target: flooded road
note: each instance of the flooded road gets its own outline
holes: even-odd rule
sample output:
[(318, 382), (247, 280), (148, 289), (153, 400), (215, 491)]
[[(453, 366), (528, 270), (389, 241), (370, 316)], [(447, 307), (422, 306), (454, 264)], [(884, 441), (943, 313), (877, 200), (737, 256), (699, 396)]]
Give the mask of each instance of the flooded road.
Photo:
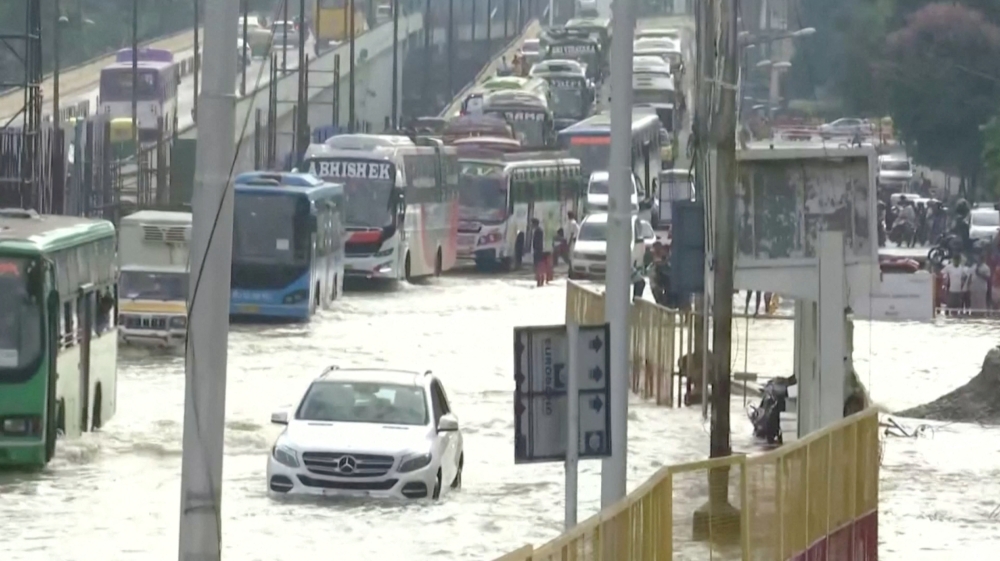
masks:
[[(329, 557), (331, 550), (349, 559), (486, 560), (524, 543), (540, 543), (559, 533), (562, 523), (562, 465), (513, 466), (511, 328), (520, 325), (560, 323), (563, 317), (564, 283), (536, 290), (528, 276), (502, 277), (459, 274), (392, 291), (353, 292), (306, 326), (234, 327), (231, 336), (223, 510), (224, 551), (227, 559), (258, 560)], [(0, 519), (4, 519), (4, 561), (159, 561), (176, 558), (183, 398), (183, 358), (129, 353), (120, 364), (117, 417), (101, 432), (62, 446), (56, 461), (41, 475), (0, 476)], [(292, 404), (323, 367), (333, 364), (343, 367), (377, 365), (434, 370), (445, 383), (463, 428), (466, 450), (465, 488), (438, 503), (286, 502), (265, 496), (265, 462), (277, 429), (268, 424), (271, 412)], [(881, 536), (886, 559), (930, 560), (984, 553), (996, 524), (988, 519), (992, 500), (1000, 495), (995, 461), (979, 451), (990, 449), (991, 430), (951, 425), (922, 440), (888, 439), (883, 468)], [(901, 409), (936, 397), (974, 376), (987, 348), (995, 344), (995, 325), (958, 324), (860, 324), (856, 325), (856, 365), (875, 399), (891, 409)], [(708, 451), (708, 433), (698, 411), (657, 408), (633, 400), (630, 418), (629, 489), (634, 488), (662, 464), (699, 459)], [(734, 330), (740, 334), (735, 371), (743, 370), (743, 351), (749, 348), (748, 371), (791, 373), (792, 321), (752, 321), (747, 345), (743, 319)], [(599, 462), (581, 462), (580, 520), (596, 511), (599, 501)], [(734, 401), (734, 443), (744, 447), (749, 432), (739, 396)]]

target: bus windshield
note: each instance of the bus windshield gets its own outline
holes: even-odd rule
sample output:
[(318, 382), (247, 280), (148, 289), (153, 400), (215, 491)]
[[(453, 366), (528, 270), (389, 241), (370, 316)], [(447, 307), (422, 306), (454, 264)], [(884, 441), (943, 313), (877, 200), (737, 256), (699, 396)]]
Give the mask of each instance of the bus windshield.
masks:
[(393, 181), (389, 180), (344, 178), (337, 178), (336, 182), (342, 182), (345, 187), (345, 222), (347, 227), (382, 228), (391, 225), (393, 221), (393, 217), (390, 211), (390, 203), (393, 187)]
[(189, 275), (185, 273), (130, 271), (120, 272), (119, 289), (121, 297), (125, 299), (143, 299), (169, 301), (187, 300)]
[[(101, 72), (100, 91), (100, 100), (103, 102), (130, 101), (132, 89), (132, 75), (130, 67), (106, 68)], [(159, 73), (156, 69), (139, 68), (137, 79), (137, 99), (142, 102), (160, 99), (159, 84)]]
[(553, 111), (554, 115), (558, 118), (566, 117), (575, 118), (580, 116), (585, 112), (584, 101), (584, 91), (582, 87), (578, 88), (564, 88), (558, 87), (551, 90), (554, 104)]
[(502, 221), (506, 216), (507, 194), (502, 165), (470, 162), (462, 162), (459, 180), (459, 202), (463, 219), (486, 221)]
[(28, 259), (0, 257), (0, 338), (0, 384), (22, 382), (43, 354), (42, 304), (29, 291), (28, 271), (32, 264)]
[(579, 136), (570, 139), (569, 152), (571, 157), (578, 159), (581, 163), (581, 170), (584, 176), (588, 176), (594, 171), (605, 171), (609, 169), (610, 147), (610, 136)]
[(311, 236), (308, 226), (308, 202), (298, 197), (274, 194), (238, 193), (235, 200), (233, 253), (233, 263), (279, 264), (284, 265), (303, 265), (309, 263), (311, 246)]

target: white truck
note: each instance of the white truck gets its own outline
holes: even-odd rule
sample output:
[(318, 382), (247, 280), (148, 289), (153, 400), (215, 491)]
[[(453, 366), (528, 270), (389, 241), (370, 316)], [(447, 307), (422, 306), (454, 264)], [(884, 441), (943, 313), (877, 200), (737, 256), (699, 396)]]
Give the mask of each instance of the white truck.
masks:
[(186, 212), (143, 210), (123, 218), (119, 230), (119, 247), (118, 251), (120, 276), (118, 290), (120, 338), (124, 344), (169, 348), (183, 345), (186, 339), (189, 256), (191, 233), (191, 214)]

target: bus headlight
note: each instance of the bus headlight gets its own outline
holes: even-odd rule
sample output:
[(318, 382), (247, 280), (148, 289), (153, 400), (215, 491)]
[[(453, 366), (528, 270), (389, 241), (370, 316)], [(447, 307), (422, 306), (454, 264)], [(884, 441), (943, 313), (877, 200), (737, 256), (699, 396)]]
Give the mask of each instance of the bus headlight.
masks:
[(390, 247), (389, 248), (383, 249), (375, 253), (374, 257), (384, 257), (388, 256), (392, 254), (394, 250), (394, 248)]
[(187, 322), (187, 318), (183, 316), (176, 317), (171, 317), (169, 324), (171, 328), (182, 329), (186, 328)]
[(283, 304), (295, 304), (304, 301), (308, 300), (309, 296), (308, 290), (302, 289), (286, 295), (283, 299)]
[(40, 434), (41, 426), (41, 416), (23, 416), (21, 417), (13, 417), (3, 419), (1, 433), (14, 436), (27, 436)]
[(500, 242), (502, 239), (502, 235), (498, 232), (493, 232), (479, 237), (477, 245), (484, 245), (496, 243)]

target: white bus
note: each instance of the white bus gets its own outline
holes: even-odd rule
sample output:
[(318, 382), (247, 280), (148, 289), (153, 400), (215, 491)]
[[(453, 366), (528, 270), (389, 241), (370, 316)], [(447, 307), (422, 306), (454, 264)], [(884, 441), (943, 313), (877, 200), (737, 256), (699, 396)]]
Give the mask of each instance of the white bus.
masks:
[(461, 218), (458, 237), (460, 259), (474, 261), (479, 269), (500, 266), (505, 269), (519, 266), (531, 249), (527, 233), (533, 218), (539, 219), (549, 246), (560, 227), (568, 236), (568, 211), (579, 212), (585, 183), (579, 161), (559, 152), (546, 152), (505, 154), (502, 159), (485, 152), (479, 153), (471, 152), (460, 157), (460, 173), (459, 178)]
[[(165, 134), (170, 130), (177, 107), (177, 100), (180, 75), (170, 50), (150, 49), (140, 49), (137, 65), (136, 88), (138, 137), (142, 140), (154, 140), (157, 136), (161, 117)], [(122, 49), (117, 54), (116, 61), (101, 70), (99, 93), (100, 112), (111, 119), (132, 117), (132, 99), (133, 81), (130, 49)]]
[(122, 218), (120, 226), (118, 251), (120, 275), (119, 284), (119, 338), (123, 344), (144, 346), (171, 347), (183, 346), (186, 339), (189, 259), (192, 213), (144, 210)]
[(348, 238), (346, 244), (345, 275), (349, 278), (406, 280), (440, 274), (454, 267), (456, 260), (459, 211), (458, 202), (458, 160), (456, 150), (432, 139), (420, 139), (416, 142), (404, 136), (355, 134), (333, 136), (322, 144), (313, 144), (307, 150), (303, 164), (309, 172), (325, 180), (343, 184), (345, 189), (344, 216)]

